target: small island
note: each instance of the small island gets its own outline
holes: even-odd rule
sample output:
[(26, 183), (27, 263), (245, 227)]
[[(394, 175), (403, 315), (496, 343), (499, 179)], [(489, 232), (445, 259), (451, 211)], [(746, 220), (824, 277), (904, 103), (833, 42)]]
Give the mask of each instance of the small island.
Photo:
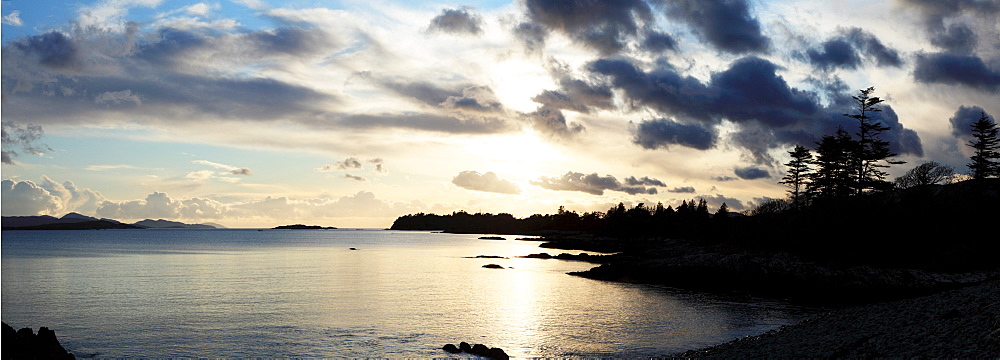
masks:
[(294, 225), (286, 225), (274, 227), (273, 229), (278, 229), (305, 230), (325, 230), (338, 229), (335, 227), (325, 227), (314, 225), (292, 224)]

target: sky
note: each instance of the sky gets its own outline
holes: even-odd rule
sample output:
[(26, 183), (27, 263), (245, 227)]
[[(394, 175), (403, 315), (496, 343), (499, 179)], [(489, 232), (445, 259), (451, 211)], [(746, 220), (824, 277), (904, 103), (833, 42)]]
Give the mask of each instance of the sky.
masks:
[(967, 172), (969, 125), (982, 115), (1000, 115), (1000, 0), (798, 0), (428, 1), (110, 0), (2, 1), (2, 212), (3, 216), (82, 214), (131, 222), (148, 218), (239, 227), (266, 227), (296, 223), (327, 226), (386, 228), (401, 214), (468, 212), (510, 213), (518, 217), (555, 212), (561, 206), (576, 212), (605, 211), (617, 203), (678, 206), (683, 200), (705, 199), (713, 210), (725, 202), (731, 211), (749, 210), (763, 201), (788, 195), (780, 181), (793, 146), (815, 147), (815, 141), (841, 127), (854, 132), (852, 97), (870, 86), (884, 102), (877, 117), (891, 129), (881, 134), (905, 164), (889, 167), (890, 179), (928, 160)]

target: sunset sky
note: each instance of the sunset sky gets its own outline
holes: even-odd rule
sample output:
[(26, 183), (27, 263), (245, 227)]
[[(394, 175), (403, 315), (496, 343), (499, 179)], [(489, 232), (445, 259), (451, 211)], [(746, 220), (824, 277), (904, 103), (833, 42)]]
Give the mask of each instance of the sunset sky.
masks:
[(747, 210), (767, 198), (784, 198), (786, 188), (778, 184), (793, 145), (810, 146), (840, 125), (854, 132), (850, 96), (871, 85), (885, 101), (881, 118), (892, 129), (882, 135), (907, 164), (890, 167), (891, 178), (931, 159), (967, 172), (969, 125), (982, 113), (1000, 115), (1000, 0), (799, 1), (679, 0), (556, 1), (552, 0), (433, 2), (395, 1), (142, 0), (2, 1), (3, 215), (62, 215), (70, 211), (131, 222), (148, 218), (241, 227), (265, 227), (293, 223), (343, 227), (387, 227), (400, 215), (419, 212), (507, 212), (519, 217), (556, 211), (561, 206), (580, 212), (603, 211), (618, 203), (678, 205), (682, 200), (705, 198), (713, 210), (724, 202), (734, 211)]

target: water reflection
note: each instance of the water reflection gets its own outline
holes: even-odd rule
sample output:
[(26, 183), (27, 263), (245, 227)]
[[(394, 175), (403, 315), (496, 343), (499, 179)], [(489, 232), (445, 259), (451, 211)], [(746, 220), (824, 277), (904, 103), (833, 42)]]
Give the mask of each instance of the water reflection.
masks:
[[(477, 236), (379, 231), (341, 232), (195, 231), (150, 231), (144, 239), (116, 236), (116, 232), (3, 232), (2, 305), (4, 320), (13, 326), (53, 327), (69, 351), (116, 356), (199, 357), (442, 357), (441, 345), (463, 341), (500, 347), (513, 357), (618, 356), (655, 356), (722, 342), (797, 321), (808, 313), (781, 304), (733, 302), (728, 299), (647, 286), (596, 281), (564, 274), (593, 266), (584, 262), (516, 258), (539, 251), (536, 242), (476, 240)], [(508, 257), (504, 259), (469, 259), (480, 254)], [(501, 264), (506, 269), (484, 269), (487, 263)], [(89, 256), (66, 256), (79, 251)]]

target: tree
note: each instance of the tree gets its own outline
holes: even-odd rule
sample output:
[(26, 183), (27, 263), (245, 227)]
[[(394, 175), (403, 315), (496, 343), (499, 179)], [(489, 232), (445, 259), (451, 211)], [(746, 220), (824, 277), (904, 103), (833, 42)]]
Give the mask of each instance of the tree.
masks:
[(942, 165), (934, 161), (930, 161), (919, 165), (896, 179), (895, 183), (898, 188), (904, 189), (918, 186), (936, 184), (941, 182), (948, 178), (954, 173), (954, 169), (950, 166)]
[(966, 144), (974, 149), (974, 153), (970, 158), (971, 162), (967, 165), (970, 170), (970, 175), (975, 179), (981, 179), (989, 177), (1000, 176), (1000, 138), (998, 138), (998, 131), (997, 124), (984, 113), (982, 113), (980, 119), (972, 125), (972, 131), (974, 140)]
[(817, 155), (814, 163), (817, 167), (816, 171), (811, 174), (809, 183), (807, 185), (807, 192), (812, 196), (824, 198), (844, 197), (851, 195), (855, 188), (853, 175), (854, 155), (858, 152), (857, 148), (859, 144), (840, 126), (834, 134), (823, 136), (817, 144)]
[(791, 195), (793, 208), (799, 208), (805, 201), (805, 192), (808, 181), (812, 173), (811, 165), (813, 162), (813, 155), (808, 149), (798, 144), (789, 154), (793, 158), (790, 162), (785, 164), (788, 168), (788, 172), (778, 184), (784, 184), (791, 188), (788, 190)]
[(713, 218), (718, 219), (725, 219), (729, 217), (729, 212), (727, 204), (724, 201), (722, 204), (714, 215)]
[(857, 114), (845, 114), (843, 115), (858, 120), (857, 145), (854, 150), (852, 162), (855, 194), (859, 195), (868, 189), (875, 189), (886, 186), (885, 177), (889, 174), (880, 169), (890, 167), (886, 164), (901, 164), (905, 162), (889, 160), (897, 154), (890, 151), (888, 142), (881, 139), (881, 132), (891, 129), (872, 118), (870, 114), (883, 111), (876, 107), (885, 100), (870, 95), (874, 92), (874, 87), (859, 91), (860, 95), (851, 97), (857, 102)]

